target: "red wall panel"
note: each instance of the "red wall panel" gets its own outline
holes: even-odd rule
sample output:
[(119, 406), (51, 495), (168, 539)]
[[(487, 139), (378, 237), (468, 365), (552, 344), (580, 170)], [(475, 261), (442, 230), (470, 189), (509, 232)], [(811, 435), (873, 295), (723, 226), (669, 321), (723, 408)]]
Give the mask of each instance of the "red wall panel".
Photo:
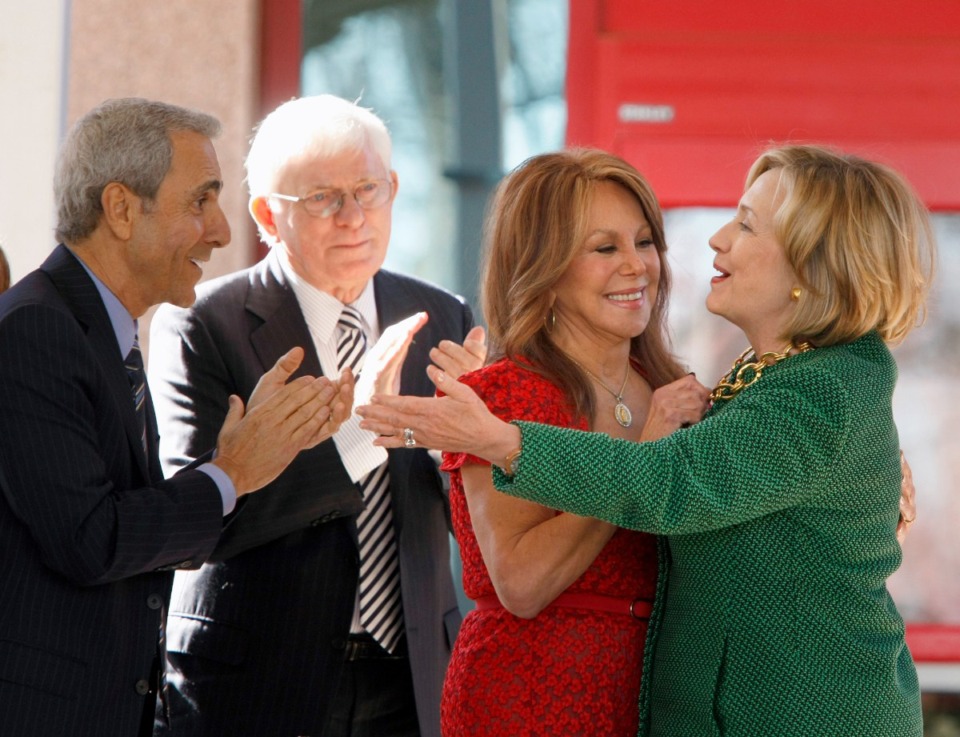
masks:
[(824, 1), (744, 0), (729, 4), (690, 0), (655, 3), (644, 0), (572, 0), (567, 88), (569, 145), (593, 145), (615, 151), (634, 163), (649, 177), (665, 206), (736, 204), (749, 163), (771, 142), (802, 141), (822, 142), (892, 164), (907, 175), (932, 209), (960, 209), (960, 2), (933, 0), (917, 7), (895, 0)]
[(260, 7), (261, 19), (260, 92), (260, 119), (282, 103), (300, 94), (300, 72), (302, 53), (302, 19), (301, 0), (263, 0)]

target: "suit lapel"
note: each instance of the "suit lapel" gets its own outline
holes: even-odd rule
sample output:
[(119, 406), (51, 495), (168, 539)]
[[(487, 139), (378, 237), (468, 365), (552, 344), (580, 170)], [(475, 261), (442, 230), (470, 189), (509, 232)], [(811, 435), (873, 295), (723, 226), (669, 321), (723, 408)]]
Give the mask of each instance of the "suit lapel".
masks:
[[(305, 354), (302, 364), (292, 378), (302, 375), (321, 376), (323, 372), (312, 337), (295, 294), (284, 274), (275, 251), (271, 250), (267, 256), (252, 268), (249, 288), (245, 301), (245, 309), (262, 322), (250, 332), (249, 340), (263, 371), (272, 367), (278, 359), (294, 346), (303, 346)], [(327, 440), (318, 447), (308, 451), (316, 464), (318, 483), (324, 483), (323, 470), (327, 464), (338, 463), (341, 469), (339, 474), (328, 474), (328, 484), (332, 479), (341, 478), (354, 496), (350, 503), (360, 504), (360, 492), (358, 486), (350, 481), (332, 440)], [(358, 545), (355, 527), (351, 526), (354, 543)]]
[[(421, 308), (415, 303), (415, 298), (393, 274), (381, 270), (374, 276), (374, 291), (381, 331), (391, 325), (412, 315)], [(417, 359), (417, 345), (430, 330), (429, 322), (414, 339), (413, 345), (401, 373), (400, 393), (405, 394), (410, 392), (410, 378), (426, 368)]]
[(381, 331), (390, 325), (410, 315), (415, 311), (410, 304), (405, 304), (406, 300), (402, 299), (402, 290), (398, 290), (398, 283), (391, 273), (380, 270), (374, 277), (374, 291)]
[[(106, 383), (116, 403), (131, 450), (142, 475), (146, 481), (152, 478), (148, 468), (148, 460), (142, 449), (140, 431), (132, 399), (129, 381), (119, 349), (115, 332), (97, 287), (77, 258), (64, 245), (59, 245), (39, 269), (48, 274), (64, 301), (73, 313), (85, 332), (93, 353), (106, 378)], [(150, 452), (155, 455), (155, 449), (152, 442), (155, 429), (155, 419), (148, 398), (148, 436)]]
[(303, 346), (305, 353), (303, 362), (294, 376), (306, 375), (322, 376), (322, 368), (310, 333), (295, 295), (284, 275), (275, 252), (271, 250), (267, 257), (255, 266), (251, 274), (251, 284), (244, 307), (261, 320), (262, 324), (253, 330), (250, 336), (251, 343), (261, 362), (262, 370), (266, 371), (274, 365), (278, 359), (294, 346)]

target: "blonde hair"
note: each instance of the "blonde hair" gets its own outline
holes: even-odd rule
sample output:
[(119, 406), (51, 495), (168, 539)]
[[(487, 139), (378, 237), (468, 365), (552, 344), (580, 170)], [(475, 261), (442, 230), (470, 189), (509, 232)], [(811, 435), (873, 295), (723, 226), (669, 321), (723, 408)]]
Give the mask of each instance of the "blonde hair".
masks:
[(680, 377), (685, 372), (670, 352), (665, 323), (671, 276), (664, 256), (666, 251), (662, 214), (650, 185), (634, 167), (612, 154), (593, 149), (576, 149), (531, 157), (501, 181), (492, 200), (484, 228), (484, 263), (481, 284), (481, 299), (491, 345), (491, 356), (525, 360), (536, 371), (562, 388), (578, 416), (592, 418), (596, 399), (591, 383), (582, 371), (550, 339), (551, 290), (568, 268), (587, 235), (587, 217), (598, 182), (614, 182), (636, 197), (648, 222), (661, 263), (657, 297), (646, 330), (631, 341), (631, 356), (639, 362), (654, 389)]
[(899, 342), (926, 317), (925, 303), (934, 272), (936, 249), (926, 209), (904, 178), (886, 166), (812, 145), (792, 145), (768, 150), (754, 163), (747, 177), (747, 188), (766, 171), (781, 170), (780, 186), (785, 196), (774, 218), (776, 233), (797, 276), (803, 291), (785, 337), (825, 345), (850, 342), (874, 330), (888, 343)]

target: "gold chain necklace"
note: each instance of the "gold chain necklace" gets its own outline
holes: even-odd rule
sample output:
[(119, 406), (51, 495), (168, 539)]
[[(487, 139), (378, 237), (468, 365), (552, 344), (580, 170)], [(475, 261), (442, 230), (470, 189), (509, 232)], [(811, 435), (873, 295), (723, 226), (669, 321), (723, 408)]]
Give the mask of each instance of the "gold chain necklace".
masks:
[[(765, 352), (758, 359), (750, 346), (742, 352), (734, 363), (730, 371), (721, 377), (716, 387), (711, 393), (710, 398), (713, 402), (731, 399), (743, 389), (755, 383), (761, 376), (765, 367), (781, 362), (790, 356), (790, 351), (795, 348), (800, 354), (812, 350), (812, 346), (805, 341), (795, 345), (791, 342), (780, 353), (774, 352)], [(746, 361), (747, 356), (752, 352), (754, 356), (754, 361)]]
[(569, 358), (598, 384), (616, 398), (616, 404), (614, 408), (614, 416), (616, 420), (622, 427), (627, 428), (631, 426), (632, 422), (632, 413), (628, 407), (623, 402), (623, 395), (629, 374), (630, 370), (630, 364), (628, 359), (626, 370), (622, 384), (618, 393), (611, 389), (595, 375), (574, 359)]

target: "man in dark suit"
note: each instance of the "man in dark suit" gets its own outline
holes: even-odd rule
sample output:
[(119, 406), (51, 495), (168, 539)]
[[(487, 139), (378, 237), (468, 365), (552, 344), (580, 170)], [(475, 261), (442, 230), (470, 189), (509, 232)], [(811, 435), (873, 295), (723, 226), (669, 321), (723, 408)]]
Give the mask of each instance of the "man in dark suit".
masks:
[(175, 568), (198, 565), (212, 551), (236, 499), (270, 482), (300, 450), (327, 439), (338, 423), (324, 425), (336, 390), (327, 379), (284, 381), (299, 363), (300, 351), (290, 352), (266, 377), (246, 410), (238, 397), (229, 398), (230, 410), (211, 442), (216, 452), (165, 481), (160, 470), (157, 428), (137, 342), (137, 318), (161, 300), (189, 306), (204, 262), (230, 239), (230, 231), (217, 201), (222, 177), (211, 140), (220, 124), (208, 115), (160, 103), (131, 99), (108, 101), (78, 121), (60, 150), (55, 184), (60, 244), (45, 262), (0, 297), (0, 732), (6, 737), (127, 736), (151, 734), (163, 649), (162, 627)]
[[(449, 566), (449, 505), (434, 460), (424, 451), (383, 453), (352, 417), (329, 442), (301, 455), (269, 488), (269, 493), (242, 501), (211, 558), (198, 572), (178, 572), (170, 621), (167, 676), (172, 690), (171, 713), (158, 715), (158, 735), (228, 735), (439, 736), (439, 698), (450, 649), (461, 623)], [(388, 243), (398, 175), (390, 169), (390, 137), (382, 122), (370, 111), (330, 95), (285, 102), (260, 124), (247, 161), (251, 213), (271, 251), (251, 269), (202, 285), (196, 306), (189, 310), (162, 309), (153, 321), (151, 375), (164, 434), (162, 457), (174, 468), (192, 461), (213, 436), (226, 410), (222, 392), (247, 395), (261, 371), (292, 345), (309, 345), (303, 370), (334, 376), (352, 328), (338, 323), (346, 307), (371, 346), (387, 326), (423, 310), (430, 316), (409, 349), (400, 380), (403, 393), (433, 394), (425, 370), (429, 349), (443, 339), (462, 344), (472, 325), (471, 311), (461, 299), (418, 280), (381, 269)], [(367, 550), (365, 512), (378, 505), (365, 482), (383, 465), (388, 475), (386, 511), (393, 522), (376, 533), (390, 552), (377, 561), (394, 574), (368, 587), (366, 573), (378, 553)], [(365, 593), (379, 585), (398, 592), (398, 610), (381, 601), (389, 627), (366, 616)]]

